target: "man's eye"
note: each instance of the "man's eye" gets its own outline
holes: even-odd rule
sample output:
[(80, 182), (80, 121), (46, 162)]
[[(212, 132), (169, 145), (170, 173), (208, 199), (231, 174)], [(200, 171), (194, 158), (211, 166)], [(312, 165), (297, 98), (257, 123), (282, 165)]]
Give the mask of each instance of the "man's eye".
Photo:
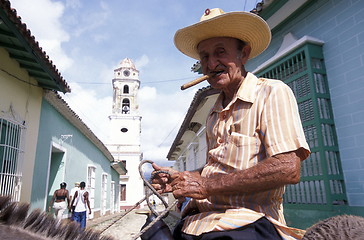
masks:
[(225, 53), (225, 50), (224, 49), (220, 49), (216, 51), (217, 55), (221, 55)]

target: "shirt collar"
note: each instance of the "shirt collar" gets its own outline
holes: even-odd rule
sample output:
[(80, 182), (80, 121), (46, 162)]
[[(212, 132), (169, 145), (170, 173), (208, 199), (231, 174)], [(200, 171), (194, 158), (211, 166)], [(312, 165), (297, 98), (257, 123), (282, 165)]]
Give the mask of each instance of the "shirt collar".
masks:
[(241, 99), (243, 101), (254, 103), (254, 102), (256, 98), (256, 87), (258, 83), (259, 79), (253, 74), (249, 72), (248, 71), (247, 75), (243, 81), (237, 93), (237, 98)]
[[(242, 83), (239, 88), (235, 96), (231, 102), (235, 102), (238, 98), (239, 99), (246, 102), (254, 103), (256, 96), (255, 90), (259, 80), (255, 75), (249, 72), (248, 72)], [(213, 112), (220, 112), (223, 110), (222, 103), (222, 95), (223, 93), (221, 92), (215, 104), (211, 110), (211, 114)]]

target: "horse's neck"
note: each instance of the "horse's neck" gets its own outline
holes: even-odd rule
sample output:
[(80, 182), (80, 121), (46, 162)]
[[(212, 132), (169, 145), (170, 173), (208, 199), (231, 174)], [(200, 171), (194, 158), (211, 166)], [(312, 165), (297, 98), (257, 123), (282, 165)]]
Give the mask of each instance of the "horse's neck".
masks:
[(50, 238), (46, 238), (40, 235), (36, 235), (32, 232), (30, 232), (22, 228), (6, 225), (0, 224), (0, 239), (3, 240), (15, 240), (19, 239), (26, 240), (46, 240)]
[(50, 215), (38, 209), (33, 210), (28, 216), (29, 204), (11, 202), (11, 198), (9, 197), (0, 196), (0, 240), (51, 240), (70, 239), (87, 240), (92, 239), (96, 240), (100, 239), (111, 240), (111, 237), (103, 237), (99, 232), (87, 231), (81, 231), (79, 224), (75, 222), (70, 222), (67, 220), (63, 220), (59, 222)]

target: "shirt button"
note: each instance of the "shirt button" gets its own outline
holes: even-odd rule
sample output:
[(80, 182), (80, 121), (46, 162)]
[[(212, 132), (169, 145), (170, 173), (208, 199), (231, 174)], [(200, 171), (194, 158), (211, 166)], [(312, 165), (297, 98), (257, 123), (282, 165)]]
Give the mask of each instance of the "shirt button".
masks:
[(224, 142), (223, 139), (220, 138), (218, 141), (220, 144)]

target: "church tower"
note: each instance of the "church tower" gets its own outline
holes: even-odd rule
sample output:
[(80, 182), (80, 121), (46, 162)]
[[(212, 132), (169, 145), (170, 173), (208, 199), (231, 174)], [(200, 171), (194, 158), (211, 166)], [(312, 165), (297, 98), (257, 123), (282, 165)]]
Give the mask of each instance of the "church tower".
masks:
[(127, 170), (126, 175), (120, 176), (120, 204), (121, 208), (126, 208), (132, 206), (144, 196), (143, 183), (138, 170), (139, 163), (142, 159), (142, 155), (140, 146), (141, 126), (141, 117), (138, 110), (138, 106), (137, 97), (140, 84), (139, 77), (139, 73), (134, 64), (129, 58), (125, 58), (114, 71), (114, 79), (112, 80), (113, 90), (113, 96), (112, 113), (109, 117), (111, 130), (110, 137), (110, 143), (106, 145), (116, 161), (122, 162), (125, 166)]

